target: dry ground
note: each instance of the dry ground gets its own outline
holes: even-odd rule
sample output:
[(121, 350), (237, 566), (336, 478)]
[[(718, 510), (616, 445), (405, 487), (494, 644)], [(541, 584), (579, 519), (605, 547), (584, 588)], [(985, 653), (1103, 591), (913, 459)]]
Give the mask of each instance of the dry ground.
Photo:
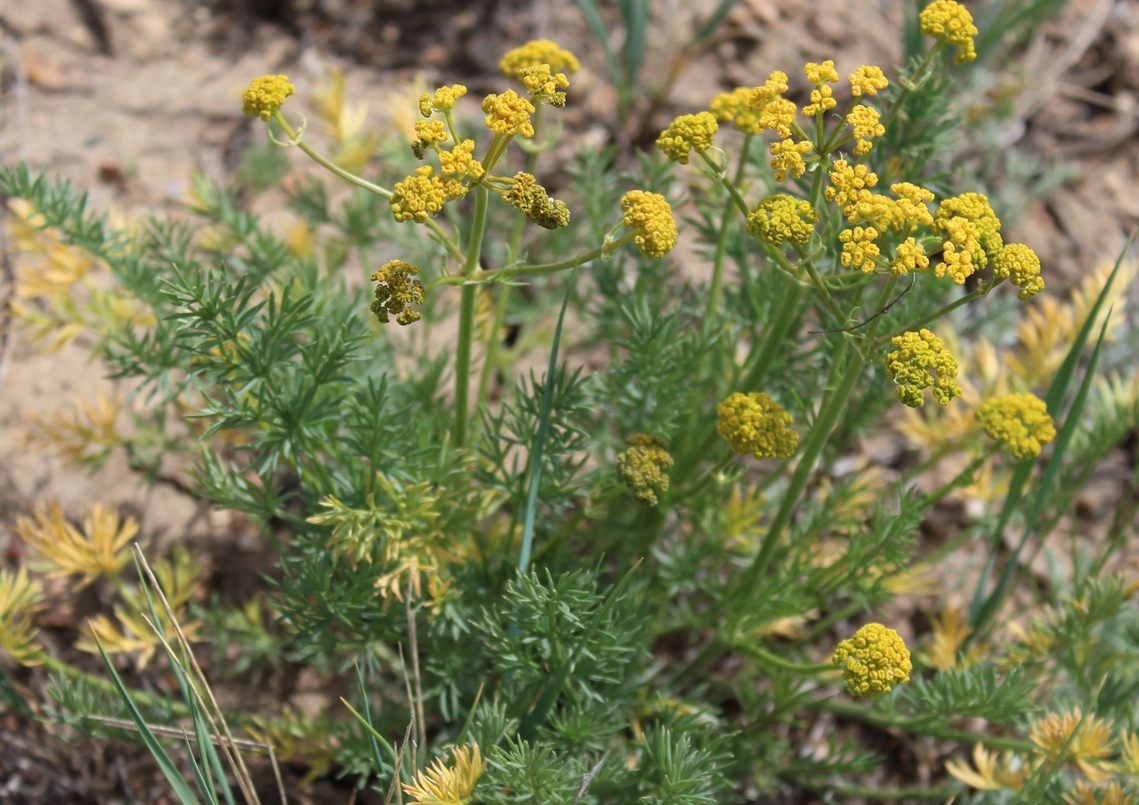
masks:
[[(567, 126), (591, 143), (611, 137), (614, 96), (606, 84), (603, 56), (570, 2), (415, 2), (343, 0), (319, 4), (293, 0), (7, 0), (0, 5), (0, 159), (44, 165), (90, 190), (95, 206), (133, 218), (153, 212), (178, 212), (194, 170), (218, 176), (233, 170), (247, 144), (262, 133), (240, 114), (239, 94), (252, 76), (285, 71), (303, 96), (329, 65), (346, 68), (352, 99), (365, 101), (381, 123), (391, 90), (423, 72), (429, 84), (459, 80), (493, 86), (496, 60), (505, 49), (535, 36), (553, 36), (582, 56), (585, 66), (567, 113)], [(1071, 167), (1072, 177), (1064, 186), (1026, 204), (1012, 237), (1037, 248), (1053, 287), (1063, 287), (1117, 254), (1127, 232), (1139, 224), (1139, 2), (1075, 0), (1060, 18), (1036, 31), (1025, 48), (1020, 75), (1002, 75), (989, 91), (1014, 106), (1008, 121), (990, 133), (1002, 149), (1019, 148), (1046, 168)], [(199, 511), (193, 500), (164, 485), (148, 490), (119, 460), (93, 478), (23, 446), (27, 412), (66, 404), (71, 397), (91, 395), (102, 375), (81, 344), (43, 355), (5, 326), (0, 354), (0, 550), (10, 561), (20, 554), (10, 528), (16, 516), (53, 497), (73, 516), (94, 502), (107, 501), (137, 515), (151, 540), (240, 540), (226, 519)], [(902, 0), (855, 0), (829, 7), (786, 0), (742, 0), (733, 11), (716, 44), (694, 60), (650, 119), (628, 123), (622, 138), (659, 130), (672, 114), (703, 109), (712, 94), (739, 84), (758, 84), (770, 71), (834, 57), (841, 74), (862, 63), (892, 64), (898, 58)], [(0, 702), (0, 802), (158, 802), (162, 787), (146, 757), (103, 744), (62, 745)], [(664, 75), (704, 3), (696, 0), (658, 0), (659, 20), (652, 32), (645, 76)], [(293, 801), (346, 802), (346, 791), (313, 785)], [(43, 676), (24, 677), (32, 697), (42, 697)], [(0, 285), (0, 305), (11, 293), (10, 275)]]

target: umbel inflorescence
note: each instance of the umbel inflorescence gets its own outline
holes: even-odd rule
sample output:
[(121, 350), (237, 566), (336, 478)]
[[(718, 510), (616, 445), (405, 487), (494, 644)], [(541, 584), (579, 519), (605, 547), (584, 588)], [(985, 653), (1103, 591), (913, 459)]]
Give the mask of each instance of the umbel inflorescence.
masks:
[[(395, 222), (426, 225), (441, 239), (447, 238), (436, 220), (446, 207), (479, 190), (498, 197), (541, 228), (552, 230), (569, 226), (573, 214), (566, 203), (552, 196), (531, 171), (500, 172), (515, 138), (535, 139), (542, 106), (563, 108), (569, 100), (570, 75), (581, 68), (575, 55), (547, 39), (532, 41), (507, 53), (499, 65), (504, 77), (517, 81), (522, 92), (510, 87), (487, 95), (477, 102), (489, 139), (481, 149), (474, 138), (460, 138), (457, 114), (469, 91), (464, 84), (444, 85), (418, 98), (419, 119), (410, 148), (415, 158), (426, 163), (387, 189), (350, 174), (321, 156), (303, 139), (303, 126), (296, 132), (283, 116), (280, 107), (296, 90), (284, 75), (255, 78), (243, 96), (244, 113), (276, 124), (290, 139), (279, 144), (298, 147), (323, 166), (359, 186), (385, 197)], [(555, 268), (535, 267), (533, 273), (568, 269), (606, 254), (627, 243), (633, 243), (644, 255), (659, 260), (676, 245), (677, 231), (670, 206), (663, 195), (634, 189), (620, 200), (624, 234), (615, 237), (616, 228), (601, 246)], [(394, 316), (400, 325), (415, 322), (423, 315), (416, 310), (433, 284), (406, 279), (419, 272), (396, 260), (375, 272), (377, 302), (372, 307), (380, 324)], [(485, 280), (473, 262), (465, 260), (463, 280)], [(443, 269), (434, 284), (451, 284), (451, 276)], [(526, 266), (512, 267), (510, 276), (532, 273)], [(452, 242), (451, 255), (463, 256), (458, 244)], [(476, 215), (475, 227), (486, 226)], [(713, 132), (717, 123), (708, 115)]]

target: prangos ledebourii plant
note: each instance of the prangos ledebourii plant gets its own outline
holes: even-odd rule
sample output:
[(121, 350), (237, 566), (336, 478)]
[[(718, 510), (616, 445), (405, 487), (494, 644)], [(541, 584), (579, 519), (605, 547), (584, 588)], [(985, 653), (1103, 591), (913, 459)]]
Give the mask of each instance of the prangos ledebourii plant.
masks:
[[(3, 189), (26, 200), (14, 229), (23, 255), (53, 254), (58, 267), (22, 263), (19, 318), (47, 345), (90, 330), (99, 357), (153, 407), (132, 409), (113, 394), (61, 415), (37, 414), (33, 440), (93, 466), (118, 450), (140, 471), (171, 485), (191, 466), (189, 491), (239, 515), (276, 553), (273, 588), (240, 606), (200, 602), (201, 572), (184, 555), (155, 565), (155, 584), (139, 588), (125, 579), (132, 524), (102, 510), (79, 529), (56, 507), (20, 522), (35, 563), (0, 579), (0, 642), (19, 662), (70, 668), (40, 647), (34, 620), (46, 597), (39, 573), (115, 595), (79, 642), (120, 662), (149, 660), (177, 636), (184, 651), (208, 635), (220, 651), (207, 671), (268, 670), (288, 658), (330, 686), (355, 665), (342, 712), (226, 713), (230, 723), (321, 776), (337, 769), (413, 803), (745, 802), (789, 790), (804, 798), (950, 799), (970, 788), (1019, 790), (1025, 801), (1075, 801), (1133, 787), (1135, 726), (1120, 714), (1134, 688), (1134, 588), (1102, 571), (1129, 532), (1125, 515), (1105, 546), (1073, 561), (1071, 577), (1017, 586), (1018, 574), (1060, 529), (1095, 463), (1139, 421), (1139, 385), (1110, 373), (1129, 264), (1093, 273), (1068, 302), (1045, 292), (1041, 260), (1024, 244), (1006, 243), (997, 203), (976, 186), (954, 187), (934, 158), (941, 134), (961, 127), (951, 93), (958, 65), (974, 59), (976, 27), (963, 5), (936, 1), (918, 17), (926, 46), (904, 70), (811, 61), (800, 72), (773, 71), (662, 124), (654, 149), (627, 162), (589, 148), (558, 170), (538, 158), (561, 135), (560, 108), (574, 104), (579, 58), (548, 39), (508, 52), (484, 96), (457, 82), (401, 94), (402, 136), (363, 132), (338, 80), (315, 94), (316, 126), (300, 115), (307, 97), (282, 75), (253, 80), (242, 106), (279, 146), (301, 151), (334, 176), (292, 181), (292, 230), (280, 238), (211, 182), (196, 183), (191, 208), (206, 226), (157, 223), (121, 234), (85, 211), (73, 192), (21, 169), (0, 173)], [(884, 760), (859, 746), (879, 728), (950, 763), (930, 766), (930, 782), (874, 776)], [(111, 706), (74, 670), (58, 692), (65, 713)], [(912, 449), (887, 463), (860, 454), (860, 438), (899, 429)], [(972, 598), (971, 608), (907, 619), (918, 598)], [(952, 497), (977, 516), (957, 531), (940, 525), (939, 504)], [(154, 635), (145, 634), (153, 586), (166, 590), (171, 612)], [(114, 282), (85, 283), (86, 265), (105, 266)], [(201, 767), (218, 768), (205, 738), (195, 750)]]

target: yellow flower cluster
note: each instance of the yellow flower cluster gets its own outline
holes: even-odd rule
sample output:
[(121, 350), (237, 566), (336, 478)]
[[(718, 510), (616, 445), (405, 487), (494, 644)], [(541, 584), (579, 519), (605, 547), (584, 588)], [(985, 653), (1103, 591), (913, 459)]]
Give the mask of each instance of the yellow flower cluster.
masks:
[(811, 151), (813, 144), (807, 140), (796, 142), (789, 138), (785, 140), (771, 142), (770, 151), (773, 157), (770, 164), (774, 172), (774, 181), (783, 182), (789, 173), (793, 178), (800, 178), (806, 170), (806, 165), (803, 159), (803, 155)]
[(985, 267), (989, 261), (1004, 245), (1000, 233), (1001, 223), (989, 204), (987, 196), (977, 193), (967, 193), (942, 201), (934, 218), (934, 230), (943, 234), (943, 262), (936, 266), (935, 272), (938, 277), (949, 275), (955, 284), (962, 285), (969, 276)]
[(1021, 394), (1013, 393), (990, 398), (977, 409), (976, 416), (986, 434), (997, 441), (1005, 443), (1014, 457), (1022, 461), (1036, 458), (1041, 452), (1043, 445), (1052, 441), (1056, 434), (1053, 421), (1044, 402), (1033, 394)]
[(978, 31), (968, 10), (960, 3), (953, 0), (936, 0), (921, 12), (919, 19), (921, 34), (934, 38), (941, 46), (955, 45), (956, 49), (955, 63), (960, 64), (975, 59), (976, 55), (973, 37), (977, 36)]
[(690, 151), (702, 152), (713, 145), (714, 137), (718, 129), (717, 119), (709, 112), (701, 112), (696, 114), (677, 117), (657, 139), (656, 146), (670, 159), (681, 164), (688, 164)]
[(451, 751), (451, 766), (446, 765), (441, 758), (436, 758), (431, 766), (417, 772), (411, 783), (402, 783), (403, 792), (412, 798), (410, 805), (465, 805), (470, 802), (476, 784), (488, 764), (482, 760), (477, 743), (468, 746), (454, 747)]
[(845, 267), (862, 270), (866, 274), (872, 273), (877, 266), (876, 259), (880, 254), (880, 247), (874, 242), (880, 234), (875, 228), (857, 226), (842, 231), (839, 235), (839, 240), (842, 244), (841, 262)]
[(795, 119), (797, 109), (794, 103), (780, 96), (788, 90), (788, 76), (779, 70), (770, 74), (764, 84), (753, 89), (748, 102), (752, 109), (758, 113), (757, 124), (760, 130), (774, 130), (780, 139), (789, 139), (792, 135), (792, 125)]
[(865, 165), (860, 164), (852, 166), (845, 160), (837, 160), (832, 166), (830, 174), (831, 185), (825, 188), (824, 195), (827, 200), (835, 203), (848, 219), (852, 218), (859, 204), (869, 201), (873, 196), (872, 192), (868, 189), (877, 185), (878, 177)]
[(394, 316), (398, 324), (406, 326), (422, 318), (422, 313), (410, 307), (413, 305), (422, 306), (425, 298), (424, 285), (417, 279), (412, 278), (420, 273), (418, 267), (400, 260), (392, 260), (385, 264), (371, 276), (371, 280), (378, 283), (374, 291), (375, 299), (370, 309), (381, 324), (389, 323), (389, 315)]
[(1039, 258), (1031, 248), (1025, 245), (1016, 243), (1003, 246), (993, 257), (994, 276), (1011, 280), (1012, 284), (1020, 288), (1018, 298), (1026, 300), (1044, 290), (1045, 284), (1040, 274), (1041, 266)]
[(422, 224), (430, 217), (435, 217), (448, 200), (459, 197), (465, 193), (465, 186), (456, 180), (445, 183), (442, 177), (434, 175), (434, 169), (430, 166), (423, 166), (415, 170), (414, 174), (395, 184), (389, 203), (396, 222), (414, 221)]
[(485, 114), (485, 126), (497, 135), (511, 136), (517, 133), (526, 138), (534, 138), (535, 132), (530, 116), (536, 109), (530, 101), (520, 96), (513, 90), (508, 90), (501, 94), (489, 94), (484, 98), (481, 108)]
[(720, 94), (714, 97), (710, 103), (709, 108), (712, 115), (721, 123), (729, 123), (736, 129), (746, 134), (757, 135), (764, 129), (760, 124), (760, 115), (750, 102), (753, 92), (751, 88), (741, 87), (729, 92)]
[(624, 225), (637, 232), (635, 242), (641, 252), (647, 256), (658, 259), (668, 253), (677, 244), (678, 232), (670, 206), (663, 195), (637, 190), (625, 193), (620, 202)]
[(790, 427), (793, 421), (791, 415), (768, 394), (761, 392), (754, 392), (747, 394), (737, 392), (728, 396), (718, 407), (717, 432), (728, 441), (732, 451), (739, 455), (750, 455), (756, 459), (784, 459), (793, 455), (798, 446), (799, 434)]
[(658, 503), (657, 493), (668, 492), (670, 481), (668, 472), (674, 465), (674, 461), (668, 451), (668, 444), (662, 437), (643, 434), (635, 434), (627, 438), (628, 449), (618, 454), (616, 464), (617, 471), (637, 501), (646, 506), (652, 507)]
[(891, 185), (890, 189), (898, 198), (896, 205), (899, 213), (905, 221), (907, 226), (915, 226), (920, 225), (933, 226), (933, 216), (925, 205), (934, 200), (934, 195), (931, 191), (908, 182), (902, 182)]
[(855, 145), (852, 151), (855, 156), (862, 156), (870, 152), (873, 146), (872, 138), (884, 136), (885, 132), (885, 126), (879, 122), (880, 116), (877, 110), (869, 106), (858, 104), (849, 111), (845, 119), (846, 123), (852, 127), (855, 140)]
[(929, 259), (923, 248), (913, 237), (909, 237), (897, 246), (895, 251), (896, 257), (891, 261), (890, 268), (893, 276), (901, 276), (913, 271), (929, 268)]
[(458, 98), (466, 94), (468, 90), (465, 85), (455, 84), (438, 88), (433, 96), (425, 92), (419, 99), (419, 108), (423, 117), (430, 117), (433, 111), (447, 112), (453, 108)]
[(535, 177), (530, 173), (519, 172), (514, 177), (511, 187), (503, 195), (504, 200), (512, 206), (524, 212), (527, 218), (546, 229), (552, 230), (569, 225), (570, 213), (564, 202), (550, 198), (542, 185), (536, 183)]
[(283, 104), (288, 96), (295, 94), (295, 87), (290, 83), (286, 75), (268, 75), (254, 79), (242, 95), (243, 111), (246, 116), (252, 117), (257, 116), (267, 121)]
[(808, 201), (783, 194), (766, 196), (747, 216), (747, 232), (762, 241), (779, 247), (785, 240), (802, 244), (808, 242), (819, 219), (818, 213)]
[(864, 65), (859, 67), (848, 77), (850, 82), (853, 96), (858, 97), (864, 94), (873, 96), (879, 91), (888, 87), (889, 83), (880, 67)]
[(812, 63), (807, 63), (804, 68), (804, 72), (810, 82), (817, 86), (810, 94), (810, 104), (804, 107), (802, 111), (805, 116), (812, 117), (823, 114), (837, 105), (837, 101), (833, 97), (833, 90), (828, 84), (838, 82), (838, 75), (834, 68), (834, 61), (828, 60), (820, 64)]
[(448, 151), (440, 151), (439, 157), (442, 173), (446, 176), (464, 177), (476, 181), (484, 175), (485, 171), (480, 161), (473, 157), (475, 142), (469, 138)]
[(415, 127), (416, 140), (412, 141), (412, 150), (417, 159), (423, 159), (427, 150), (433, 147), (438, 143), (442, 143), (450, 139), (444, 121), (421, 120), (416, 122)]
[(907, 683), (912, 669), (910, 654), (901, 636), (894, 630), (878, 623), (869, 623), (857, 630), (853, 636), (840, 642), (832, 655), (832, 664), (842, 667), (842, 675), (852, 696), (870, 698), (889, 692), (893, 686)]
[(895, 393), (896, 398), (908, 407), (915, 408), (924, 406), (923, 389), (931, 388), (934, 396), (941, 405), (947, 405), (950, 400), (961, 395), (962, 391), (956, 380), (959, 367), (958, 362), (945, 347), (943, 342), (927, 328), (916, 332), (909, 331), (892, 339), (895, 350), (887, 355), (886, 369), (891, 380), (898, 384)]
[(548, 39), (538, 39), (527, 43), (506, 53), (499, 63), (500, 73), (509, 78), (518, 77), (522, 69), (543, 64), (549, 65), (551, 69), (571, 73), (577, 72), (580, 68), (580, 62), (572, 52), (561, 48), (558, 44)]
[(564, 90), (570, 85), (567, 76), (561, 72), (553, 73), (549, 64), (542, 64), (523, 68), (519, 72), (519, 78), (530, 94), (532, 102), (549, 102), (553, 107), (563, 108), (566, 103), (566, 94)]

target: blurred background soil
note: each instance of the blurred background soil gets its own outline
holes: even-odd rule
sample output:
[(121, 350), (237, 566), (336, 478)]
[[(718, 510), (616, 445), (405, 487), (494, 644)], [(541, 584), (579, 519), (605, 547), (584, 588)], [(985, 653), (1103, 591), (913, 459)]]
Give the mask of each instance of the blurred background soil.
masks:
[[(564, 1), (266, 0), (5, 0), (0, 4), (0, 160), (46, 167), (90, 192), (93, 206), (131, 222), (151, 213), (179, 215), (195, 170), (218, 178), (234, 172), (249, 145), (263, 142), (263, 126), (241, 115), (240, 94), (253, 76), (286, 72), (304, 98), (330, 66), (344, 68), (350, 102), (366, 102), (371, 124), (394, 125), (401, 112), (391, 101), (418, 84), (467, 83), (475, 95), (501, 88), (496, 62), (506, 50), (536, 37), (552, 37), (583, 60), (565, 115), (568, 148), (650, 140), (674, 115), (703, 109), (715, 92), (757, 83), (777, 68), (794, 75), (803, 63), (833, 58), (841, 76), (863, 62), (893, 66), (899, 59), (904, 0), (862, 0), (825, 4), (780, 0), (740, 0), (710, 45), (690, 60), (661, 104), (642, 103), (622, 126), (613, 126), (616, 93), (607, 83), (604, 56), (573, 3)], [(1057, 17), (1032, 34), (1014, 75), (994, 76), (990, 99), (1012, 104), (1012, 112), (993, 135), (997, 152), (1014, 148), (1069, 177), (1061, 186), (1026, 204), (1008, 239), (1025, 242), (1040, 254), (1051, 290), (1069, 287), (1090, 270), (1114, 259), (1139, 218), (1139, 1), (1073, 0)], [(53, 498), (73, 517), (94, 502), (109, 502), (138, 517), (151, 542), (188, 539), (221, 541), (245, 538), (225, 517), (200, 510), (194, 500), (166, 483), (149, 488), (119, 459), (93, 477), (24, 446), (28, 415), (92, 396), (104, 373), (82, 341), (50, 354), (34, 350), (9, 325), (7, 305), (13, 289), (12, 261), (5, 258), (0, 285), (0, 549), (12, 560), (21, 548), (10, 531), (15, 517)], [(44, 736), (44, 728), (0, 707), (0, 802), (160, 802), (164, 788), (148, 756), (112, 745), (86, 743), (67, 746)], [(656, 0), (642, 82), (666, 75), (711, 3), (694, 0)], [(315, 786), (293, 795), (296, 802), (347, 802), (350, 792)], [(603, 3), (612, 20), (613, 44), (623, 36), (614, 9)], [(1118, 485), (1108, 471), (1102, 494), (1108, 504)], [(302, 167), (301, 154), (289, 154), (295, 167)]]

